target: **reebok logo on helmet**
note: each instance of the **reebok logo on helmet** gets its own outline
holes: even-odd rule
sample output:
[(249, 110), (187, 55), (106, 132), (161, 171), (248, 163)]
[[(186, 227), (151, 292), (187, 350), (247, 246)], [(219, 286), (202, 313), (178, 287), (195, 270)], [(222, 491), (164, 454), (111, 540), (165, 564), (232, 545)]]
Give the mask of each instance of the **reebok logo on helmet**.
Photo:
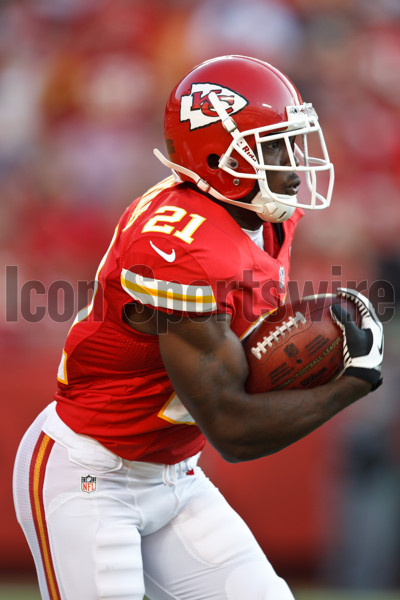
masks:
[(216, 84), (206, 83), (194, 83), (191, 87), (191, 93), (181, 97), (180, 116), (180, 121), (190, 121), (190, 130), (192, 130), (210, 125), (220, 120), (220, 118), (213, 107), (209, 97), (210, 92), (215, 92), (220, 100), (225, 106), (226, 112), (230, 115), (238, 112), (247, 106), (248, 102), (245, 98), (232, 90)]

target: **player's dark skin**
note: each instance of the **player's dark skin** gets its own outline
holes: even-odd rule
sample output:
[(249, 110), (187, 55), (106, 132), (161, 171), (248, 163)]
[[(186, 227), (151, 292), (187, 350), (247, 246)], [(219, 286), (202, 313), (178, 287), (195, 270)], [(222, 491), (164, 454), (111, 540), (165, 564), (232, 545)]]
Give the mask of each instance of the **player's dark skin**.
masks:
[[(322, 386), (305, 390), (282, 390), (259, 394), (248, 394), (244, 387), (248, 372), (247, 362), (241, 342), (230, 328), (230, 317), (226, 315), (203, 316), (194, 318), (173, 318), (169, 315), (133, 303), (126, 306), (126, 319), (132, 328), (151, 335), (158, 335), (161, 355), (170, 380), (177, 394), (209, 441), (228, 462), (236, 462), (256, 459), (279, 451), (310, 433), (343, 409), (368, 393), (371, 388), (370, 384), (358, 378), (346, 376)], [(280, 172), (268, 173), (268, 184), (274, 193), (295, 194), (300, 181), (294, 172)], [(247, 229), (257, 229), (262, 223), (257, 213), (226, 204), (221, 204), (240, 226)], [(264, 161), (269, 164), (286, 165), (289, 159), (284, 142), (280, 140), (263, 145)]]

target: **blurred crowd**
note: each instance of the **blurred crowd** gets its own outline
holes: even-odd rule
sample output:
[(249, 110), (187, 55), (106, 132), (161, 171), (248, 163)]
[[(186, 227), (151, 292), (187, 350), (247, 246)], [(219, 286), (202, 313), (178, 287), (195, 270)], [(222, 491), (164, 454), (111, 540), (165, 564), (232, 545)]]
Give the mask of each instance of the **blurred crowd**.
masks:
[[(169, 172), (152, 155), (154, 146), (163, 149), (163, 105), (176, 82), (198, 62), (222, 54), (247, 54), (271, 62), (291, 77), (306, 101), (311, 101), (317, 110), (337, 176), (332, 206), (303, 220), (296, 243), (294, 274), (299, 281), (340, 280), (341, 283), (366, 281), (366, 293), (373, 282), (387, 282), (382, 286), (375, 286), (376, 299), (391, 308), (400, 300), (400, 4), (398, 0), (2, 0), (0, 4), (0, 252), (3, 264), (18, 266), (18, 285), (36, 279), (48, 287), (54, 281), (69, 281), (74, 286), (93, 277), (100, 258), (105, 253), (117, 219), (126, 205)], [(342, 438), (347, 458), (343, 470), (343, 495), (348, 494), (351, 502), (343, 502), (343, 521), (351, 533), (338, 540), (323, 569), (327, 578), (339, 568), (338, 556), (345, 557), (344, 583), (357, 585), (372, 582), (391, 585), (398, 575), (386, 558), (384, 571), (374, 565), (373, 547), (378, 541), (383, 549), (379, 558), (396, 557), (398, 568), (400, 536), (387, 524), (399, 521), (399, 449), (395, 434), (400, 423), (397, 389), (400, 387), (398, 338), (400, 321), (390, 312), (385, 313), (388, 339), (387, 384), (377, 393), (382, 401), (379, 409), (376, 395), (351, 417), (338, 419), (336, 441)], [(39, 325), (19, 320), (2, 326), (3, 352), (11, 346), (53, 344), (58, 351), (67, 332), (65, 324), (55, 323), (47, 315)], [(370, 518), (371, 538), (363, 542), (358, 535)], [(13, 292), (4, 270), (1, 277), (11, 303)], [(378, 463), (387, 494), (382, 493), (374, 469)], [(386, 514), (384, 533), (373, 515)], [(355, 546), (363, 548), (357, 563)], [(1, 301), (6, 309), (7, 295)]]

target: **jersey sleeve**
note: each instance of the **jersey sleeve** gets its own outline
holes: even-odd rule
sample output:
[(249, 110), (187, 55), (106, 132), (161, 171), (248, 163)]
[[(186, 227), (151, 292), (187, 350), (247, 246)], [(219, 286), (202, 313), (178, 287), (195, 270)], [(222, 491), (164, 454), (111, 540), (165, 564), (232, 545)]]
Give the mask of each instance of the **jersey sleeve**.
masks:
[(201, 223), (190, 241), (179, 236), (154, 231), (154, 227), (148, 233), (142, 223), (138, 223), (138, 227), (130, 234), (129, 242), (125, 244), (121, 256), (120, 282), (125, 292), (137, 302), (165, 311), (202, 314), (233, 311), (231, 300), (226, 292), (226, 283), (234, 277), (239, 259), (238, 252), (232, 239), (224, 233), (223, 226), (215, 226), (215, 220), (206, 213), (207, 217), (202, 219)]
[(145, 236), (133, 242), (123, 259), (120, 279), (122, 287), (129, 296), (136, 301), (148, 306), (167, 311), (192, 314), (210, 314), (218, 312), (233, 312), (229, 300), (221, 292), (223, 283), (232, 277), (232, 269), (226, 260), (217, 259), (211, 248), (207, 249), (187, 248), (180, 244), (175, 244), (172, 249), (170, 243), (161, 237), (154, 236), (150, 239)]
[(120, 269), (120, 284), (128, 296), (138, 302), (161, 310), (192, 314), (202, 314), (233, 311), (232, 301), (226, 291), (225, 283), (235, 275), (240, 259), (235, 243), (227, 228), (237, 225), (223, 208), (184, 184), (164, 186), (144, 195), (137, 205), (133, 207), (132, 215), (123, 228), (119, 247)]

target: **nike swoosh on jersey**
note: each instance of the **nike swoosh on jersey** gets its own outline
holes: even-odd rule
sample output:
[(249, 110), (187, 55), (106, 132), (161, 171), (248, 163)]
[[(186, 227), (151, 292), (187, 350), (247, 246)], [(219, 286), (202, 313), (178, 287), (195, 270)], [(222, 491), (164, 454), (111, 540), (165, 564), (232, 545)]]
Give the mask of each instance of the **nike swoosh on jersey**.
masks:
[(172, 262), (175, 260), (176, 256), (174, 248), (170, 253), (167, 253), (163, 251), (155, 245), (154, 245), (152, 241), (150, 239), (150, 244), (153, 249), (164, 259), (168, 262)]

